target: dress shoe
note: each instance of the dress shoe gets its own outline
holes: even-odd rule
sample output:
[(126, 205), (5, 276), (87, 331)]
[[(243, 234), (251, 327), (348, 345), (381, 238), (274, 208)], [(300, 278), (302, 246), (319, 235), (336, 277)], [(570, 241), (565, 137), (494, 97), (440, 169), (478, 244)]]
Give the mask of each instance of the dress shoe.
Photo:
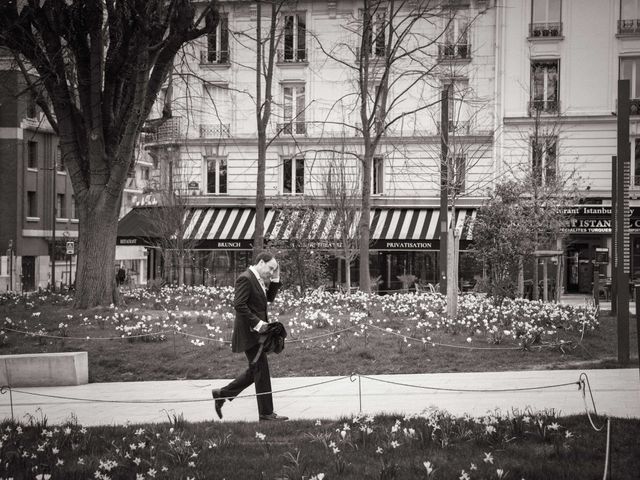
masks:
[(213, 389), (212, 392), (212, 397), (214, 398), (215, 402), (215, 410), (219, 418), (221, 419), (223, 418), (222, 411), (222, 406), (224, 405), (225, 401), (222, 394), (220, 389)]
[(263, 414), (259, 415), (259, 420), (262, 421), (284, 421), (288, 420), (288, 417), (279, 415), (274, 412), (275, 413), (267, 414)]

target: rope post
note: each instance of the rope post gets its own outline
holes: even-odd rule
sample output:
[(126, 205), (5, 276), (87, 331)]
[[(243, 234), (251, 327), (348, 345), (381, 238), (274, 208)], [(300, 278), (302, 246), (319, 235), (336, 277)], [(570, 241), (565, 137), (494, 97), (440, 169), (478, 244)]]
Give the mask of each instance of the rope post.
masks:
[(361, 381), (361, 377), (362, 376), (358, 375), (358, 381), (359, 399), (359, 413), (362, 413), (362, 396)]
[(177, 358), (176, 339), (176, 331), (174, 326), (173, 333), (173, 342), (174, 358)]
[(364, 344), (366, 350), (368, 347), (368, 327), (369, 326), (365, 325), (364, 332)]
[(12, 395), (12, 391), (11, 386), (7, 385), (5, 386), (1, 386), (0, 389), (0, 394), (4, 394), (8, 389), (9, 395), (10, 403), (11, 415), (11, 419), (13, 423), (14, 421), (14, 412)]

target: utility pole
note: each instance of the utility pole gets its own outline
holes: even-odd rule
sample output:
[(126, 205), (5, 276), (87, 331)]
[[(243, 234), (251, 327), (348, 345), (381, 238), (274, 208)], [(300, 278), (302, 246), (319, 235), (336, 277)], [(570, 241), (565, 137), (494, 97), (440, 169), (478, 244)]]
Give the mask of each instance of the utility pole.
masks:
[(439, 286), (440, 293), (447, 295), (447, 251), (448, 229), (448, 187), (449, 183), (448, 178), (448, 137), (449, 121), (448, 123), (449, 92), (450, 84), (444, 86), (441, 95), (441, 116), (440, 125), (441, 147), (441, 186), (440, 209), (440, 240), (439, 263), (440, 271)]
[(51, 292), (56, 290), (55, 272), (56, 270), (56, 216), (57, 186), (57, 161), (54, 156), (53, 165), (51, 169), (53, 177), (52, 184), (53, 184), (52, 203), (52, 241), (51, 264)]

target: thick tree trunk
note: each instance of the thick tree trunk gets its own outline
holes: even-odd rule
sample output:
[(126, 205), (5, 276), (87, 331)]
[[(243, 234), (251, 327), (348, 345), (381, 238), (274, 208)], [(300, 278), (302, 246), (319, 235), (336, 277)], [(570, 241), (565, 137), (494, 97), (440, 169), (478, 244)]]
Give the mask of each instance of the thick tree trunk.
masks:
[(100, 305), (119, 304), (120, 299), (116, 284), (114, 267), (115, 263), (115, 250), (118, 220), (118, 201), (104, 202), (101, 195), (97, 202), (78, 202), (79, 224), (79, 248), (76, 281), (75, 308), (85, 309)]
[(447, 264), (446, 268), (448, 281), (447, 284), (447, 317), (450, 319), (455, 319), (457, 315), (458, 279), (458, 275), (456, 262), (456, 258), (458, 253), (456, 237), (454, 228), (449, 228), (447, 238)]
[(359, 226), (359, 248), (360, 252), (359, 285), (360, 290), (370, 294), (370, 282), (369, 254), (370, 234), (370, 212), (371, 200), (370, 196), (371, 190), (371, 175), (373, 159), (373, 149), (365, 147), (362, 182), (363, 188), (362, 192), (361, 207), (362, 208)]

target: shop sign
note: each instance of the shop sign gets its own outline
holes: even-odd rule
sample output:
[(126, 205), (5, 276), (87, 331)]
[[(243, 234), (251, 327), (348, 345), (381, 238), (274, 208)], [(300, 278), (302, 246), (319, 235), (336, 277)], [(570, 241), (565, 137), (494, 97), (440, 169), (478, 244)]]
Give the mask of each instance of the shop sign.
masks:
[(118, 240), (117, 244), (120, 245), (138, 245), (138, 239), (136, 238), (118, 238)]
[[(566, 233), (594, 233), (611, 234), (612, 228), (611, 222), (612, 206), (577, 206), (564, 208), (562, 212), (572, 217), (567, 220), (565, 227), (561, 230)], [(640, 208), (636, 207), (630, 207), (629, 211), (630, 233), (640, 233)]]

